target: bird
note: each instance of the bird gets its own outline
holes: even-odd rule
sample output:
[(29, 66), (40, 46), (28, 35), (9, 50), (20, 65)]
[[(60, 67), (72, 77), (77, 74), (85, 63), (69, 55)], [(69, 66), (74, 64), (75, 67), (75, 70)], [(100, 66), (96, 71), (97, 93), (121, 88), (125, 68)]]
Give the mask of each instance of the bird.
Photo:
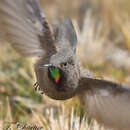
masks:
[(37, 57), (38, 59), (34, 66), (37, 81), (34, 86), (36, 90), (40, 90), (44, 94), (53, 99), (58, 100), (66, 100), (74, 97), (78, 97), (80, 102), (83, 107), (85, 112), (92, 118), (96, 120), (104, 126), (110, 128), (117, 130), (130, 130), (130, 86), (102, 79), (94, 78), (92, 74), (87, 70), (82, 67), (78, 58), (77, 59), (76, 50), (78, 42), (76, 31), (70, 18), (66, 17), (58, 24), (50, 25), (47, 20), (45, 16), (44, 12), (41, 8), (38, 0), (0, 0), (0, 41), (10, 43), (15, 50), (23, 56), (28, 57)]

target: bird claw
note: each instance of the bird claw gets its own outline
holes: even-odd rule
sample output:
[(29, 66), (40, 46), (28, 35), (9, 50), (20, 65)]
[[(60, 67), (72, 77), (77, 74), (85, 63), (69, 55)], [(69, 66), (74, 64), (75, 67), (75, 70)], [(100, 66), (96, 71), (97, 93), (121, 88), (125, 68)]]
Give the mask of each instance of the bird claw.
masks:
[(44, 94), (43, 90), (42, 92), (41, 90), (40, 94)]
[(37, 82), (33, 85), (35, 89), (35, 91), (36, 91), (40, 90), (38, 82)]
[(40, 90), (40, 88), (38, 82), (37, 82), (33, 85), (35, 88), (34, 87), (35, 91), (40, 91), (40, 94), (44, 94), (44, 92)]

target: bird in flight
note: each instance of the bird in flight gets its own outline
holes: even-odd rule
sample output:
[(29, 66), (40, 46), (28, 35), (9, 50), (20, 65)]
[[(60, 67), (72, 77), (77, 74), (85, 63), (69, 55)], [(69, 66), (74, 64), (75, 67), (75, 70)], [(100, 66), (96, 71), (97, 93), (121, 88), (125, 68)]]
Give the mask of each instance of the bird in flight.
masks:
[(53, 99), (60, 100), (65, 100), (77, 96), (82, 104), (84, 109), (90, 117), (94, 118), (100, 123), (109, 128), (113, 128), (119, 130), (130, 130), (130, 87), (128, 86), (100, 79), (95, 79), (88, 70), (83, 69), (76, 55), (77, 38), (75, 30), (71, 20), (67, 16), (59, 25), (50, 26), (47, 21), (43, 11), (41, 9), (37, 0), (0, 0), (0, 39), (3, 43), (6, 42), (10, 43), (15, 50), (22, 55), (27, 57), (32, 56), (39, 58), (34, 66), (37, 80), (36, 85), (35, 83), (36, 88), (40, 90), (46, 95)]

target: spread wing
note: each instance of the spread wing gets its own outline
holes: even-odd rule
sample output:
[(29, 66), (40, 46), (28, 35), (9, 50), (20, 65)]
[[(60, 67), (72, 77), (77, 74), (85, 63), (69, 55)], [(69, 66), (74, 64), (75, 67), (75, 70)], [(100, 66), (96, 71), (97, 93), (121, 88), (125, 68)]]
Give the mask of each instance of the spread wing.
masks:
[(43, 13), (40, 9), (39, 5), (37, 0), (0, 0), (0, 39), (3, 43), (5, 41), (11, 43), (14, 48), (20, 53), (27, 56), (43, 56), (47, 54), (51, 54), (56, 52), (55, 44), (55, 40), (47, 22)]
[(94, 118), (101, 123), (111, 128), (115, 128), (118, 130), (129, 130), (130, 128), (130, 87), (125, 86), (111, 82), (103, 80), (94, 79), (90, 78), (81, 78), (79, 84), (78, 93), (80, 90), (80, 101), (82, 102), (85, 109), (88, 112), (89, 116)]

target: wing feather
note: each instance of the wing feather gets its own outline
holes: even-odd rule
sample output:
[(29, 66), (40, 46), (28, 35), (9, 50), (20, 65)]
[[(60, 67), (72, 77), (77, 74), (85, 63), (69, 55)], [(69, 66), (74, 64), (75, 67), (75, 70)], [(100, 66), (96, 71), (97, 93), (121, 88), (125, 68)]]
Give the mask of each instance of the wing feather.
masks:
[(80, 100), (82, 103), (89, 116), (94, 118), (99, 122), (110, 128), (114, 128), (118, 130), (129, 130), (130, 128), (130, 87), (124, 86), (120, 84), (118, 84), (103, 80), (88, 78), (81, 78), (79, 84), (78, 93), (79, 91)]
[(56, 52), (55, 44), (55, 40), (48, 24), (42, 11), (41, 11), (38, 3), (37, 0), (0, 0), (0, 40), (3, 42), (8, 42), (20, 53), (27, 56), (43, 56), (47, 53), (50, 53), (50, 49), (53, 53)]

